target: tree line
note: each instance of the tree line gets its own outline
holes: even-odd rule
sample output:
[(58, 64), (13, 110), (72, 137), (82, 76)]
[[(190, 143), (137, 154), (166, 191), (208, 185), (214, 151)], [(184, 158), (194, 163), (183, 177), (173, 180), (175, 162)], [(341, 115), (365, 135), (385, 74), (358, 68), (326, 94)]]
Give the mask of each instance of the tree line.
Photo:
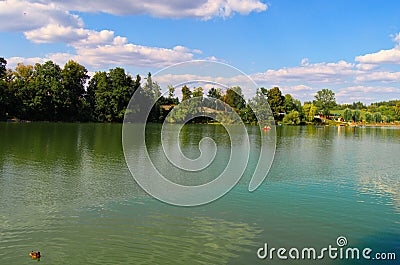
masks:
[[(7, 62), (4, 58), (0, 58), (0, 120), (15, 118), (33, 121), (62, 121), (71, 122), (75, 121), (92, 122), (122, 122), (129, 102), (133, 94), (142, 86), (143, 99), (158, 99), (153, 107), (147, 120), (151, 122), (162, 122), (175, 105), (179, 104), (179, 99), (175, 95), (175, 87), (169, 86), (167, 95), (161, 95), (161, 90), (159, 84), (153, 81), (150, 72), (143, 81), (140, 75), (131, 76), (122, 68), (118, 67), (105, 71), (97, 72), (90, 78), (85, 67), (72, 60), (66, 63), (63, 68), (50, 60), (42, 64), (29, 65), (19, 64), (13, 69), (7, 69)], [(283, 95), (278, 87), (267, 89), (262, 87), (256, 90), (256, 94), (253, 98), (246, 100), (243, 95), (241, 88), (237, 86), (224, 91), (219, 88), (211, 88), (206, 95), (202, 87), (189, 88), (185, 84), (182, 88), (182, 101), (192, 98), (201, 98), (202, 105), (218, 111), (224, 111), (224, 105), (217, 102), (224, 102), (233, 108), (239, 115), (243, 122), (256, 125), (257, 121), (253, 106), (261, 106), (265, 99), (269, 104), (275, 121), (294, 125), (315, 122), (316, 115), (320, 114), (329, 117), (336, 111), (345, 121), (390, 122), (400, 120), (400, 101), (378, 102), (367, 106), (360, 102), (347, 105), (337, 105), (334, 92), (328, 89), (323, 89), (317, 92), (313, 101), (302, 103), (289, 94)], [(177, 122), (184, 119), (184, 112), (177, 112), (170, 118)], [(207, 118), (196, 118), (193, 122), (207, 122)], [(211, 97), (220, 101), (211, 101)]]

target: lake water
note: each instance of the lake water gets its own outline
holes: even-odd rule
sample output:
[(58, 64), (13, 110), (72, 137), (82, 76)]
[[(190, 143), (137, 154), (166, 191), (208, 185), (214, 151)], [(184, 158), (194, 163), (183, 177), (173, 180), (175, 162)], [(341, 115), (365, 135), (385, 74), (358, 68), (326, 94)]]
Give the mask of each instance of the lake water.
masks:
[[(398, 264), (400, 257), (400, 130), (393, 128), (278, 127), (275, 159), (267, 178), (254, 193), (247, 191), (251, 170), (247, 169), (239, 184), (225, 196), (209, 204), (195, 207), (176, 207), (161, 202), (147, 195), (135, 182), (126, 165), (122, 149), (120, 124), (83, 124), (37, 123), (22, 124), (0, 123), (0, 264), (30, 264), (34, 261), (28, 255), (31, 250), (40, 250), (42, 254), (40, 264), (276, 264), (371, 264), (364, 260), (327, 259), (314, 261), (280, 261), (276, 258), (263, 260), (257, 258), (257, 250), (266, 243), (271, 247), (299, 248), (310, 247), (320, 249), (329, 245), (336, 246), (338, 236), (346, 236), (349, 247), (370, 248), (377, 252), (396, 252), (398, 261), (382, 261), (377, 264)], [(218, 144), (217, 160), (209, 169), (216, 172), (223, 170), (230, 147), (223, 129), (217, 125), (186, 125), (182, 137), (182, 150), (189, 158), (199, 156), (198, 142), (204, 135), (214, 138)], [(147, 144), (154, 160), (161, 164), (159, 132), (161, 125), (149, 125)], [(165, 173), (183, 184), (199, 185), (213, 178), (209, 173), (197, 176), (183, 176), (172, 170)], [(259, 135), (254, 127), (247, 127), (251, 143), (256, 146)], [(256, 162), (256, 157), (250, 157), (250, 167)]]

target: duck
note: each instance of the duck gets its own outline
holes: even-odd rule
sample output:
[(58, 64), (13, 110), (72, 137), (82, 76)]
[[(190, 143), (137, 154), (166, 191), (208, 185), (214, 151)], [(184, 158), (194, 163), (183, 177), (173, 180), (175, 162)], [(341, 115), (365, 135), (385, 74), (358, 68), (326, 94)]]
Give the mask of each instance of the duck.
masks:
[(33, 251), (28, 255), (32, 257), (32, 259), (39, 259), (41, 257), (40, 252), (37, 252)]

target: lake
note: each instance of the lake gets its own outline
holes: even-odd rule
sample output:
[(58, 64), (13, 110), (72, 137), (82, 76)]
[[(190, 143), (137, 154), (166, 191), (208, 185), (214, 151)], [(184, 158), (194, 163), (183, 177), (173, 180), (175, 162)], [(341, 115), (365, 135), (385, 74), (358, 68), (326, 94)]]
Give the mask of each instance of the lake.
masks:
[[(122, 124), (29, 123), (24, 124), (0, 123), (0, 264), (30, 264), (34, 261), (28, 255), (33, 249), (42, 252), (41, 264), (290, 264), (371, 264), (365, 260), (327, 259), (313, 261), (268, 259), (262, 260), (257, 257), (257, 251), (267, 243), (269, 247), (299, 248), (310, 247), (320, 249), (329, 245), (337, 247), (336, 239), (345, 235), (349, 247), (370, 248), (375, 252), (396, 253), (400, 259), (400, 129), (393, 128), (277, 127), (277, 147), (274, 161), (266, 179), (256, 191), (249, 193), (248, 188), (252, 167), (257, 157), (250, 156), (249, 166), (238, 185), (223, 197), (209, 204), (193, 207), (177, 207), (161, 202), (146, 194), (135, 182), (126, 165), (121, 142)], [(227, 163), (230, 144), (222, 127), (218, 125), (186, 125), (182, 134), (182, 149), (187, 156), (194, 158), (199, 155), (198, 143), (205, 135), (217, 140), (218, 152), (214, 162), (205, 173), (184, 175), (173, 169), (165, 173), (175, 181), (187, 185), (199, 185), (213, 178), (210, 172), (220, 172)], [(152, 158), (159, 164), (165, 163), (160, 152), (160, 125), (152, 124), (148, 126), (146, 142)], [(247, 127), (251, 145), (257, 145), (260, 136), (255, 127)], [(394, 261), (385, 261), (378, 264), (399, 264)]]

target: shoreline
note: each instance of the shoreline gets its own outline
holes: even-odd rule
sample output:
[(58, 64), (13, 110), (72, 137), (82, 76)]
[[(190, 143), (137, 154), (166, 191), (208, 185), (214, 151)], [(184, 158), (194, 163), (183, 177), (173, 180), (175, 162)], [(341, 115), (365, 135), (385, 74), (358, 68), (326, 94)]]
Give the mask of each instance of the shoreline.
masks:
[[(287, 126), (311, 126), (334, 127), (347, 127), (352, 128), (375, 127), (400, 127), (400, 123), (373, 123), (368, 124), (364, 123), (348, 123), (342, 122), (344, 123), (339, 123), (333, 124), (334, 123), (327, 124), (309, 123), (305, 124), (293, 125), (280, 124), (282, 123), (275, 124), (276, 127)], [(13, 119), (4, 120), (0, 121), (0, 122), (5, 123), (11, 123), (15, 124), (20, 123), (20, 124), (31, 123), (70, 123), (93, 124), (123, 124), (123, 122), (104, 122), (82, 121), (35, 121), (25, 120)], [(213, 125), (219, 125), (220, 123), (215, 122), (211, 123), (187, 123), (190, 124)], [(244, 125), (257, 126), (253, 124), (246, 124)], [(154, 123), (153, 121), (148, 123)], [(162, 122), (158, 124), (163, 124)]]

